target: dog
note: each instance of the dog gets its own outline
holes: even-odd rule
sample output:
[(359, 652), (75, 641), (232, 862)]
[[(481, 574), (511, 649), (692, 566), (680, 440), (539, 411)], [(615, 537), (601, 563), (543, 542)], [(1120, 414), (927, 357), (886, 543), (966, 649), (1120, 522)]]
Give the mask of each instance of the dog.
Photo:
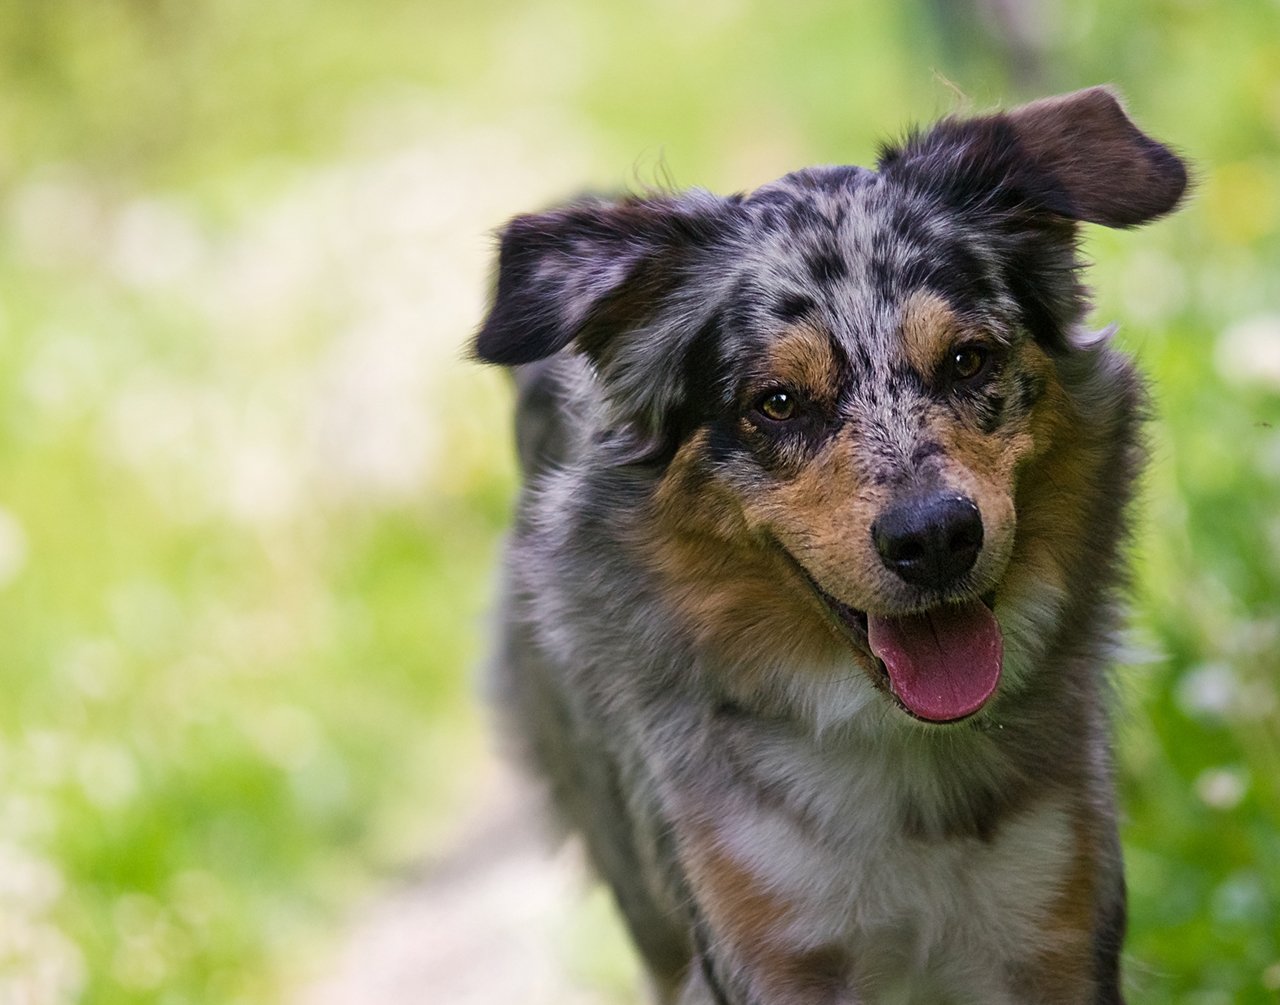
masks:
[(501, 232), (493, 302), (473, 344), (476, 358), (515, 369), (518, 452), (524, 479), (505, 563), (501, 625), (492, 679), (503, 729), (613, 893), (659, 1002), (683, 1005), (850, 1005), (854, 1003), (1121, 1003), (1120, 957), (1127, 916), (1110, 755), (1107, 674), (1121, 624), (1127, 506), (1143, 459), (1144, 383), (1129, 358), (1086, 326), (1078, 226), (1136, 227), (1174, 210), (1188, 183), (1186, 163), (1133, 124), (1113, 90), (1099, 86), (992, 114), (947, 118), (881, 149), (876, 170), (839, 165), (798, 170), (749, 194), (721, 197), (699, 190), (585, 199), (510, 221)]

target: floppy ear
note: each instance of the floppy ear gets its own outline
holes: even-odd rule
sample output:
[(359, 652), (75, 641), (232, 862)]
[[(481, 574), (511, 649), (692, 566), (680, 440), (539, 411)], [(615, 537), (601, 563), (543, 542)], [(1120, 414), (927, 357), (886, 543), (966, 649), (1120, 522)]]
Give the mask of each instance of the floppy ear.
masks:
[(1128, 117), (1114, 92), (1101, 86), (1024, 105), (1008, 113), (1016, 135), (1038, 169), (1053, 177), (1063, 198), (1058, 211), (1069, 218), (1118, 228), (1144, 224), (1176, 208), (1189, 182), (1186, 166), (1170, 149), (1141, 132)]
[(1027, 104), (1004, 113), (964, 120), (944, 120), (927, 133), (910, 139), (901, 148), (882, 151), (881, 170), (916, 180), (958, 209), (1000, 209), (1017, 213), (1045, 213), (1069, 220), (1122, 228), (1146, 223), (1174, 209), (1188, 183), (1186, 166), (1171, 150), (1140, 131), (1129, 119), (1113, 90), (1100, 86)]
[(620, 461), (650, 461), (662, 456), (683, 433), (703, 363), (715, 352), (720, 306), (736, 273), (722, 252), (733, 240), (740, 198), (723, 199), (695, 190), (681, 195), (584, 202), (510, 221), (501, 236), (494, 303), (476, 338), (473, 353), (482, 361), (507, 365), (530, 363), (571, 345), (591, 360), (601, 377), (615, 432), (626, 433), (615, 441)]
[(494, 303), (475, 341), (475, 354), (481, 361), (507, 365), (527, 363), (550, 355), (572, 343), (604, 368), (622, 347), (618, 338), (656, 323), (666, 311), (681, 310), (681, 288), (706, 252), (727, 235), (729, 202), (700, 191), (678, 197), (630, 198), (614, 202), (592, 201), (513, 219), (502, 231)]

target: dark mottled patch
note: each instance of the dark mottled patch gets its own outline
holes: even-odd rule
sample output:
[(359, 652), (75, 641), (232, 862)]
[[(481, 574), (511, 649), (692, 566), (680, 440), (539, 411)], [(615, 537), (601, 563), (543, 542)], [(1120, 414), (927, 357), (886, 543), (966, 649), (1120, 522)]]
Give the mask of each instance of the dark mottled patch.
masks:
[(662, 437), (671, 454), (703, 422), (725, 406), (721, 384), (724, 367), (721, 354), (724, 320), (723, 311), (717, 311), (696, 331), (687, 348), (681, 365), (682, 387), (681, 399), (667, 419)]
[(742, 204), (750, 208), (783, 207), (788, 205), (794, 200), (794, 195), (783, 186), (781, 180), (763, 187), (750, 194)]
[(716, 311), (704, 322), (689, 343), (683, 365), (683, 388), (686, 396), (715, 385), (723, 368), (720, 349), (724, 322), (724, 311)]
[(949, 239), (933, 243), (928, 260), (920, 263), (921, 283), (940, 294), (962, 311), (973, 309), (991, 301), (997, 292), (985, 265), (968, 243), (958, 239)]
[(771, 296), (754, 277), (747, 276), (741, 278), (735, 285), (728, 297), (723, 312), (723, 328), (733, 336), (753, 329), (762, 313), (771, 312)]
[(813, 280), (821, 285), (828, 286), (848, 277), (848, 268), (846, 263), (834, 248), (827, 248), (813, 253), (806, 256), (805, 263)]
[(901, 282), (903, 278), (898, 271), (891, 267), (887, 258), (882, 255), (873, 255), (866, 264), (866, 274), (873, 290), (877, 297), (886, 300), (895, 299)]
[(832, 1001), (834, 996), (845, 983), (849, 960), (842, 950), (832, 945), (804, 952), (788, 963), (787, 970), (795, 983), (797, 992), (805, 995), (806, 1000), (823, 1001)]
[(1003, 394), (994, 394), (981, 402), (978, 414), (978, 427), (985, 434), (990, 434), (1000, 427), (1004, 419), (1004, 413), (1006, 400)]
[(920, 215), (910, 205), (896, 202), (891, 209), (888, 218), (888, 228), (893, 238), (901, 244), (918, 246), (927, 244), (927, 229)]
[(885, 386), (892, 396), (900, 399), (910, 393), (925, 393), (928, 389), (925, 380), (913, 367), (903, 363), (895, 363), (890, 368), (885, 381)]
[(754, 717), (755, 713), (747, 709), (739, 702), (727, 697), (721, 697), (713, 707), (711, 711), (713, 717), (737, 720)]
[(1002, 258), (1002, 271), (1009, 289), (1020, 309), (1022, 324), (1041, 345), (1052, 351), (1061, 352), (1066, 350), (1065, 329), (1080, 315), (1085, 292), (1078, 279), (1074, 248), (1075, 232), (1069, 223), (1045, 221), (1034, 229), (1029, 225), (1019, 240), (1008, 248)]
[(773, 230), (778, 228), (781, 219), (781, 215), (778, 209), (772, 205), (765, 204), (760, 207), (758, 217), (760, 222), (766, 230)]
[(815, 311), (817, 306), (814, 300), (806, 295), (794, 292), (783, 293), (773, 307), (774, 314), (784, 321), (795, 321)]
[(828, 165), (805, 168), (791, 173), (781, 180), (785, 183), (789, 183), (794, 189), (821, 192), (831, 192), (850, 191), (858, 187), (872, 175), (867, 169), (854, 165)]
[(708, 934), (705, 922), (695, 913), (692, 926), (693, 940), (696, 952), (696, 957), (705, 983), (716, 1005), (733, 1005), (720, 980), (715, 968), (711, 949), (712, 942)]
[(813, 198), (803, 197), (797, 199), (793, 197), (793, 201), (786, 206), (786, 213), (789, 226), (798, 231), (818, 229), (826, 226), (826, 221), (817, 201)]
[(837, 378), (836, 381), (837, 387), (847, 389), (854, 372), (853, 364), (848, 351), (841, 340), (833, 338), (829, 340)]
[(1046, 387), (1046, 379), (1039, 374), (1023, 373), (1016, 376), (1016, 389), (1012, 405), (1012, 410), (1020, 414), (1027, 412), (1044, 394)]
[(917, 446), (913, 452), (911, 458), (912, 463), (918, 465), (931, 458), (945, 453), (944, 447), (939, 443), (935, 441), (928, 441)]
[(899, 453), (892, 447), (881, 443), (877, 443), (866, 451), (866, 456), (871, 465), (870, 469), (873, 481), (879, 484), (887, 484), (901, 480), (902, 471)]
[(873, 367), (872, 359), (869, 351), (863, 340), (857, 340), (852, 343), (849, 361), (856, 371), (863, 374), (869, 373)]
[(921, 807), (913, 801), (908, 802), (904, 810), (903, 831), (908, 838), (929, 842), (949, 841), (959, 838), (974, 838), (989, 844), (994, 838), (1002, 821), (1014, 806), (1013, 801), (997, 791), (984, 788), (966, 794), (966, 799), (953, 803), (944, 819), (931, 821)]
[(744, 434), (742, 440), (762, 469), (778, 476), (784, 476), (793, 473), (819, 453), (823, 447), (842, 427), (841, 423), (831, 421), (811, 404), (801, 416), (775, 429), (754, 428)]
[(602, 430), (595, 438), (616, 466), (661, 466), (669, 463), (682, 443), (700, 426), (726, 407), (722, 383), (723, 367), (721, 352), (723, 312), (715, 312), (699, 329), (690, 340), (680, 363), (681, 391), (679, 401), (661, 416), (636, 418), (620, 427)]
[(893, 272), (897, 288), (906, 291), (912, 291), (926, 286), (928, 278), (935, 266), (934, 258), (936, 253), (926, 246), (920, 253), (899, 263)]
[(726, 418), (713, 420), (707, 427), (706, 455), (709, 461), (716, 465), (728, 464), (750, 453), (749, 449), (738, 434), (736, 422)]
[(1124, 880), (1121, 876), (1116, 892), (1106, 901), (1099, 905), (1098, 916), (1095, 921), (1093, 948), (1095, 975), (1097, 982), (1097, 1005), (1123, 1005), (1120, 975), (1120, 959), (1127, 926), (1126, 894)]
[(828, 188), (845, 189), (852, 189), (861, 185), (868, 177), (870, 173), (866, 169), (859, 166), (836, 165), (823, 169), (824, 180)]

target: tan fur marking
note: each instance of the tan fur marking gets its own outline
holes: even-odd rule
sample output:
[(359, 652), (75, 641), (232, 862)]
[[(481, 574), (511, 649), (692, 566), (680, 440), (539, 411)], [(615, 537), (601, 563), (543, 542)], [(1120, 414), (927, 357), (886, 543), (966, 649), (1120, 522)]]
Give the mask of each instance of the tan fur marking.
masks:
[(1019, 477), (1017, 499), (1020, 524), (1017, 546), (1009, 577), (1011, 584), (1016, 580), (1065, 588), (1069, 569), (1088, 555), (1090, 511), (1081, 501), (1097, 497), (1099, 478), (1106, 478), (1110, 442), (1090, 440), (1079, 435), (1093, 426), (1080, 420), (1072, 403), (1046, 359), (1042, 373), (1046, 380), (1046, 389), (1033, 414), (1029, 431), (1035, 445)]
[(1069, 871), (1062, 881), (1060, 892), (1051, 906), (1043, 934), (1049, 948), (1041, 952), (1022, 972), (1022, 992), (1031, 1000), (1082, 1004), (1094, 1000), (1093, 932), (1097, 899), (1098, 848), (1090, 821), (1083, 813), (1076, 813), (1073, 829), (1075, 851)]
[(835, 397), (838, 373), (829, 337), (823, 330), (812, 324), (801, 323), (795, 326), (772, 344), (768, 355), (767, 378), (768, 382), (805, 390), (818, 399), (829, 400)]
[(940, 296), (934, 293), (917, 293), (910, 297), (903, 306), (900, 327), (902, 342), (909, 364), (925, 379), (931, 378), (951, 348), (955, 345), (962, 331), (960, 323), (949, 304)]
[(874, 548), (869, 529), (886, 500), (883, 492), (874, 490), (858, 471), (849, 436), (837, 436), (788, 480), (777, 483), (744, 504), (745, 517), (754, 525), (768, 528), (829, 594), (858, 608), (878, 607), (875, 587), (887, 574)]
[(723, 850), (710, 832), (704, 832), (697, 843), (690, 846), (690, 876), (696, 891), (696, 897), (717, 938), (728, 940), (742, 959), (750, 961), (772, 1003), (834, 1003), (838, 992), (847, 980), (847, 962), (843, 954), (833, 947), (799, 950), (788, 946), (779, 936), (779, 930), (794, 920), (797, 908), (784, 898), (766, 889), (751, 871)]
[(655, 493), (654, 509), (637, 544), (638, 553), (663, 574), (672, 607), (703, 643), (730, 657), (750, 662), (752, 657), (789, 658), (797, 667), (828, 662), (838, 652), (839, 642), (808, 587), (778, 553), (750, 528), (742, 510), (742, 501), (702, 471), (699, 464), (706, 447), (705, 433), (699, 433), (680, 449)]
[(778, 928), (792, 918), (795, 909), (787, 900), (766, 890), (749, 870), (719, 847), (714, 837), (703, 839), (692, 851), (691, 876), (700, 894), (699, 899), (717, 933), (731, 938), (738, 947), (754, 954), (776, 950), (770, 943)]

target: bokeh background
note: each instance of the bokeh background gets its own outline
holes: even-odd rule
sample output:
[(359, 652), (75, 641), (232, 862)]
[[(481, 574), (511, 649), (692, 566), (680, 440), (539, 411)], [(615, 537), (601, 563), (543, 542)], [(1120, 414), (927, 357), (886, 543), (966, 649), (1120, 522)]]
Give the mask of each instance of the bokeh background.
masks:
[[(865, 162), (908, 122), (1108, 81), (1122, 88), (1138, 121), (1195, 160), (1199, 184), (1184, 212), (1141, 233), (1089, 232), (1099, 323), (1112, 320), (1155, 379), (1154, 457), (1140, 508), (1132, 656), (1121, 676), (1120, 744), (1132, 925), (1126, 963), (1134, 1001), (1210, 1005), (1280, 998), (1280, 6), (1275, 0), (843, 0), (632, 0), (378, 0), (0, 0), (0, 1003), (258, 1004), (299, 1001), (345, 951), (362, 904), (394, 905), (451, 855), (496, 784), (475, 680), (496, 553), (514, 489), (504, 380), (464, 362), (462, 346), (484, 310), (493, 230), (507, 216), (583, 190), (662, 183), (744, 191), (808, 162)], [(552, 960), (580, 1001), (634, 1003), (633, 969), (599, 892), (553, 923)], [(529, 891), (513, 880), (470, 905), (494, 921), (487, 948), (452, 966), (502, 968), (501, 920)], [(447, 934), (428, 906), (402, 936), (404, 953), (427, 959)], [(403, 1001), (454, 1002), (426, 977)]]

